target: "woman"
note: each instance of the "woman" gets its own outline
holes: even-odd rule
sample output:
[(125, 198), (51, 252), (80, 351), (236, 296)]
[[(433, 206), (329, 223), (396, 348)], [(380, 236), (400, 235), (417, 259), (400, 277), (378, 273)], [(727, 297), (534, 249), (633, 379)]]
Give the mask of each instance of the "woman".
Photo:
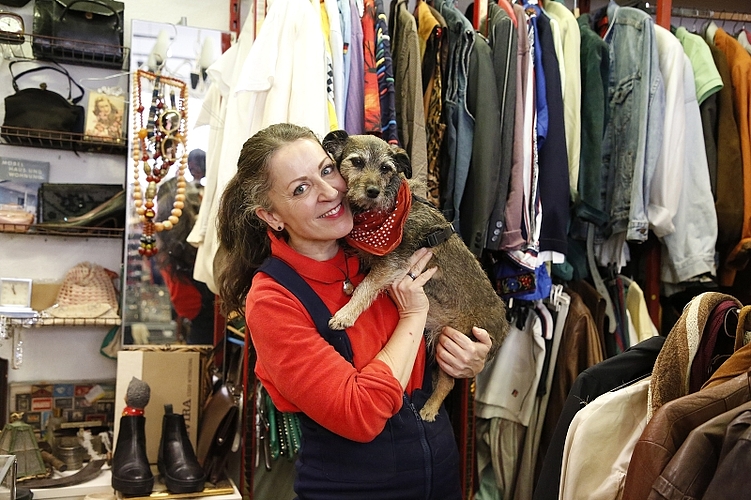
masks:
[(94, 104), (94, 109), (92, 113), (97, 121), (87, 130), (86, 135), (98, 137), (103, 137), (116, 139), (122, 137), (122, 117), (121, 115), (108, 97), (100, 96), (95, 99)]
[[(198, 250), (187, 242), (187, 237), (196, 221), (201, 202), (198, 187), (193, 183), (187, 183), (180, 222), (170, 230), (157, 233), (159, 253), (155, 257), (160, 273), (169, 291), (171, 304), (176, 314), (182, 319), (186, 329), (185, 339), (187, 344), (214, 344), (214, 295), (205, 283), (193, 279), (193, 270)], [(177, 177), (172, 177), (160, 186), (157, 195), (157, 216), (159, 220), (165, 220), (171, 215), (177, 190)]]
[[(364, 276), (356, 256), (345, 253), (338, 241), (351, 231), (354, 222), (344, 194), (348, 187), (311, 130), (288, 124), (275, 124), (259, 132), (246, 142), (239, 157), (237, 173), (226, 187), (220, 207), (218, 225), (223, 257), (217, 277), (225, 312), (244, 309), (257, 357), (255, 372), (280, 411), (300, 413), (303, 441), (298, 462), (295, 489), (300, 499), (405, 498), (460, 498), (458, 449), (444, 408), (434, 423), (423, 422), (418, 414), (431, 389), (429, 362), (422, 334), (429, 305), (422, 287), (437, 270), (426, 267), (432, 255), (429, 249), (421, 249), (411, 256), (409, 274), (405, 272), (342, 336), (340, 332), (325, 331), (330, 314), (348, 301), (352, 285), (358, 286)], [(473, 342), (456, 330), (446, 327), (436, 348), (436, 360), (453, 377), (472, 377), (481, 371), (491, 343), (487, 332), (477, 327), (472, 331), (479, 342)], [(266, 265), (253, 277), (254, 273), (269, 255), (286, 263), (305, 281), (301, 286), (288, 283), (289, 277)], [(308, 305), (312, 300), (303, 288), (309, 287), (325, 306), (323, 317)]]

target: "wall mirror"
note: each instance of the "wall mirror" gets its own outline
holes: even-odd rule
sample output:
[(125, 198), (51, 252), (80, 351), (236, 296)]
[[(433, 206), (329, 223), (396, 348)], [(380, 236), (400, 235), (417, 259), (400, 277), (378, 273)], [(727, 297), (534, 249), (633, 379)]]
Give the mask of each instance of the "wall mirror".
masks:
[[(124, 344), (213, 344), (214, 296), (203, 283), (191, 279), (196, 250), (185, 241), (199, 209), (205, 173), (205, 154), (207, 150), (209, 126), (195, 126), (210, 82), (206, 70), (230, 45), (231, 37), (229, 32), (147, 21), (133, 20), (131, 26), (129, 70), (131, 75), (130, 101), (127, 112), (129, 146), (127, 178), (128, 210), (125, 239), (122, 310)], [(142, 239), (145, 233), (135, 206), (135, 198), (151, 202), (156, 216), (153, 220), (168, 226), (175, 208), (180, 209), (179, 222), (170, 230), (154, 234), (157, 253), (145, 252)], [(183, 173), (184, 185), (180, 178), (179, 167), (184, 154), (189, 162)], [(137, 163), (134, 159), (134, 142), (143, 159)], [(184, 199), (178, 196), (177, 186), (185, 186)], [(149, 181), (158, 178), (157, 186), (149, 192)], [(138, 69), (160, 77), (145, 77)], [(146, 130), (149, 134), (143, 141), (138, 135)]]

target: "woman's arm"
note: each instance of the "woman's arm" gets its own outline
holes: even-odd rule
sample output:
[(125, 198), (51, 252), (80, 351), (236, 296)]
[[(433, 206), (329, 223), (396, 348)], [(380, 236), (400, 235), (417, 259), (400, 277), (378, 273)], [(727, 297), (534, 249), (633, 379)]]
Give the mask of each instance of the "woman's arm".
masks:
[[(392, 284), (389, 292), (399, 311), (400, 320), (394, 332), (388, 342), (376, 357), (388, 366), (401, 385), (405, 389), (412, 373), (417, 352), (421, 344), (429, 307), (429, 303), (423, 289), (424, 284), (435, 274), (437, 268), (432, 268), (423, 272), (433, 253), (428, 249), (424, 248), (416, 251), (410, 259), (409, 271), (403, 276)], [(413, 279), (410, 274), (418, 277)]]

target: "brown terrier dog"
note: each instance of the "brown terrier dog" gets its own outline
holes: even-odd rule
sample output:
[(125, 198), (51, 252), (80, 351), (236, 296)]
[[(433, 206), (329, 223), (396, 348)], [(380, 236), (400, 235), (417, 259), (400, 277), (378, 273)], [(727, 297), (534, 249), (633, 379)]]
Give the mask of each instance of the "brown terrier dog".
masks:
[[(335, 329), (344, 329), (353, 325), (358, 316), (399, 277), (409, 271), (408, 259), (419, 247), (431, 247), (433, 254), (428, 267), (438, 266), (438, 272), (423, 286), (430, 303), (426, 326), (426, 343), (431, 350), (443, 327), (448, 325), (470, 336), (473, 325), (485, 328), (493, 341), (488, 360), (497, 351), (508, 330), (505, 306), (478, 261), (440, 212), (426, 201), (412, 196), (406, 178), (411, 177), (411, 163), (405, 151), (371, 135), (349, 136), (343, 129), (329, 133), (323, 140), (323, 148), (332, 156), (348, 186), (347, 197), (354, 214), (355, 226), (346, 241), (357, 249), (365, 268), (370, 268), (368, 275), (356, 288), (349, 302), (332, 317), (328, 325)], [(441, 404), (454, 385), (454, 379), (440, 369), (432, 394), (419, 414), (425, 421), (434, 421)]]

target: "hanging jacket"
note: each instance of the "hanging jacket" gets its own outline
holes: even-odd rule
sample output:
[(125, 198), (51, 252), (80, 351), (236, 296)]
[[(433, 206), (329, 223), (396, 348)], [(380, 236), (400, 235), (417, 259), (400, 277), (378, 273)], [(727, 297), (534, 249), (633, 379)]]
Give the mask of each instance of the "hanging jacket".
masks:
[(630, 348), (621, 354), (611, 357), (587, 369), (579, 375), (570, 391), (558, 421), (549, 447), (544, 459), (534, 493), (534, 500), (553, 500), (559, 498), (559, 487), (564, 446), (569, 426), (577, 412), (587, 403), (599, 396), (622, 385), (626, 381), (636, 380), (651, 372), (655, 360), (665, 341), (665, 337), (653, 337)]
[[(489, 30), (488, 34), (493, 58), (493, 67), (496, 80), (496, 90), (500, 107), (500, 151), (498, 180), (494, 196), (494, 204), (486, 230), (487, 238), (484, 246), (491, 250), (499, 250), (501, 243), (501, 236), (505, 226), (505, 211), (511, 175), (516, 104), (517, 80), (518, 35), (515, 27), (517, 20), (510, 5), (504, 0), (498, 5), (491, 3), (489, 7), (488, 22)], [(506, 6), (510, 10), (510, 14), (505, 10)]]
[(713, 418), (731, 409), (739, 406), (751, 400), (751, 379), (748, 374), (743, 374), (721, 385), (694, 393), (671, 401), (659, 409), (644, 429), (634, 449), (626, 476), (622, 500), (639, 500), (647, 497), (654, 483), (693, 429)]
[(654, 31), (654, 22), (645, 12), (629, 7), (618, 7), (612, 1), (607, 13), (612, 22), (604, 39), (610, 45), (610, 77), (609, 81), (610, 113), (603, 148), (603, 159), (607, 185), (603, 187), (604, 207), (609, 213), (609, 225), (614, 237), (625, 232), (626, 239), (634, 241), (646, 241), (648, 233), (647, 202), (650, 190), (650, 181), (657, 165), (663, 133), (664, 87), (660, 71)]
[(747, 411), (737, 416), (728, 426), (716, 472), (712, 481), (709, 485), (703, 499), (708, 500), (718, 500), (728, 498), (741, 498), (749, 494), (749, 478), (745, 473), (751, 465), (751, 412)]
[(723, 282), (732, 283), (736, 271), (745, 268), (751, 254), (751, 119), (748, 114), (751, 107), (751, 55), (733, 38), (720, 28), (716, 32), (714, 36), (714, 44), (726, 55), (731, 71), (735, 112), (738, 119), (743, 167), (743, 174), (741, 179), (736, 179), (736, 189), (742, 178), (743, 203), (743, 223), (741, 239), (731, 251), (727, 259)]
[(689, 435), (657, 479), (653, 483), (648, 500), (668, 500), (678, 498), (702, 498), (716, 471), (726, 429), (728, 425), (734, 418), (742, 413), (748, 413), (751, 409), (751, 401), (715, 417), (691, 431)]

